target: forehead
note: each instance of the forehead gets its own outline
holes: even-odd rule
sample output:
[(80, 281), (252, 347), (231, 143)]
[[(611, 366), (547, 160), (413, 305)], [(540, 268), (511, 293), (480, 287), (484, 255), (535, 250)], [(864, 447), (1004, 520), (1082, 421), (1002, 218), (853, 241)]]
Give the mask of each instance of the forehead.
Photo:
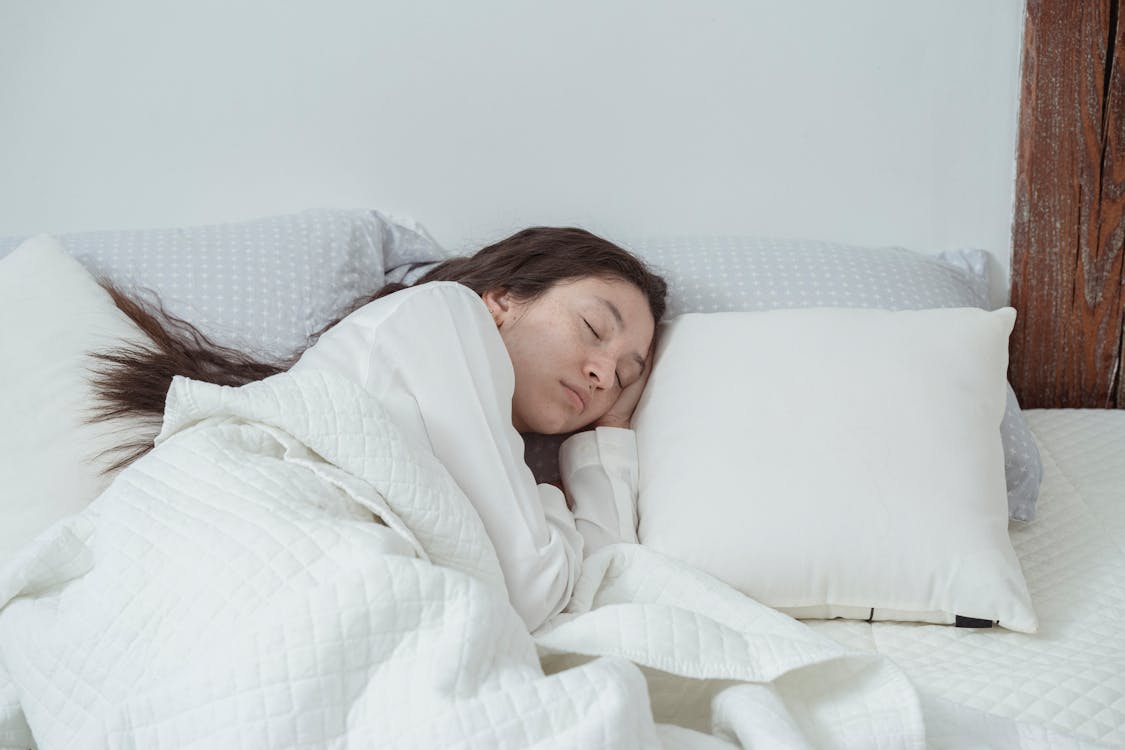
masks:
[[(654, 323), (648, 301), (643, 292), (634, 285), (623, 280), (588, 277), (557, 284), (551, 291), (553, 296), (562, 301), (602, 310), (629, 333), (634, 333), (644, 337), (650, 336), (654, 328)], [(616, 321), (616, 314), (620, 314), (622, 320)]]

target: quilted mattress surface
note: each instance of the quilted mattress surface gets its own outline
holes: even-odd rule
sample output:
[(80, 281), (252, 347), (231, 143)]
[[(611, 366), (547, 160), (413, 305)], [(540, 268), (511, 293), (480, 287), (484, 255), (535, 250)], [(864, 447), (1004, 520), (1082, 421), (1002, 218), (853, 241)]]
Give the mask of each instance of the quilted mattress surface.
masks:
[(1042, 454), (1044, 473), (1037, 520), (1027, 524), (1011, 523), (1010, 533), (1024, 571), (1041, 624), (1038, 634), (1028, 635), (997, 629), (974, 630), (919, 624), (873, 623), (843, 621), (809, 622), (815, 629), (848, 645), (884, 653), (903, 667), (923, 693), (936, 694), (980, 710), (1036, 724), (1114, 746), (1125, 746), (1125, 410), (1028, 410), (1027, 415)]

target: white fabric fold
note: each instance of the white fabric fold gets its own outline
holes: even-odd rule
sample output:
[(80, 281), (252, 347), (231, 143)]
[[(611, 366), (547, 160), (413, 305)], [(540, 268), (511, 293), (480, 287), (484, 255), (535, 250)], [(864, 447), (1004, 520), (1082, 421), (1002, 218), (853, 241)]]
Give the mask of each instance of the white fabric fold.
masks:
[[(825, 747), (922, 747), (921, 720), (913, 690), (889, 660), (850, 652), (706, 576), (633, 545), (610, 545), (586, 560), (568, 609), (533, 639), (508, 601), (498, 559), (480, 516), (444, 467), (402, 435), (377, 400), (352, 381), (327, 371), (306, 370), (234, 389), (176, 380), (159, 449), (130, 466), (88, 510), (57, 525), (0, 574), (0, 655), (38, 747), (244, 747), (380, 743), (384, 747), (530, 746), (601, 748), (714, 746), (752, 736), (774, 748), (799, 747), (792, 732), (763, 720), (777, 714)], [(388, 525), (368, 520), (374, 510)]]

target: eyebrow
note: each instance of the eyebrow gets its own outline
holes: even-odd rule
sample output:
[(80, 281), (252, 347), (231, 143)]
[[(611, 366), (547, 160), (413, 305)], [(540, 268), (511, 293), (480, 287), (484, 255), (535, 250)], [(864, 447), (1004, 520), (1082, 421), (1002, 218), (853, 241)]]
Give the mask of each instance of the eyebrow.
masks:
[[(625, 327), (623, 316), (615, 304), (609, 300), (597, 295), (596, 299), (608, 308), (617, 323), (619, 328), (624, 329)], [(647, 366), (646, 359), (639, 354), (635, 352), (632, 355), (633, 359), (641, 366), (642, 373)]]

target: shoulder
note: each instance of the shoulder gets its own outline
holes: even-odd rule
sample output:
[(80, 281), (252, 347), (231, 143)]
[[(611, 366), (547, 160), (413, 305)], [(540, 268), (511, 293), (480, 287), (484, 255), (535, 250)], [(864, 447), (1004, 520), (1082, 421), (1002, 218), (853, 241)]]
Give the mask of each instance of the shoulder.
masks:
[(487, 317), (487, 310), (480, 296), (464, 285), (454, 282), (441, 281), (428, 283), (401, 290), (363, 306), (350, 315), (354, 322), (367, 324), (405, 318), (418, 318), (418, 322), (428, 319), (443, 318), (453, 312), (458, 320), (465, 315), (475, 318), (482, 315)]
[(483, 304), (481, 298), (470, 288), (460, 283), (449, 281), (435, 281), (402, 289), (386, 298), (400, 300), (400, 304), (406, 304), (422, 300), (433, 300), (442, 299), (447, 300), (470, 301)]
[(475, 368), (505, 361), (503, 344), (483, 301), (469, 288), (453, 282), (435, 282), (402, 290), (364, 305), (333, 326), (302, 354), (294, 368), (328, 368), (344, 373), (366, 387), (376, 381), (387, 383), (399, 374), (408, 373), (412, 389), (420, 389), (428, 371), (443, 372), (457, 352), (473, 360)]

